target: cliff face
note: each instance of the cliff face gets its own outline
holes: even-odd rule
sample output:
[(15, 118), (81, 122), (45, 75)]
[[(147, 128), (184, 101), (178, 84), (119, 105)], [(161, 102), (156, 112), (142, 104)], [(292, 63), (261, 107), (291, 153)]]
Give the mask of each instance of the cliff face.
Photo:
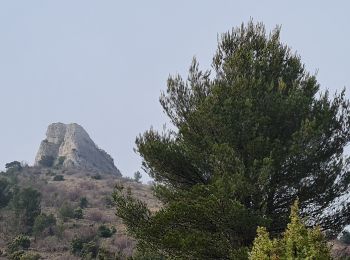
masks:
[(35, 165), (42, 165), (44, 160), (50, 160), (55, 165), (60, 165), (64, 167), (75, 167), (101, 173), (107, 173), (121, 176), (120, 171), (115, 166), (112, 157), (103, 150), (97, 147), (95, 143), (91, 139), (86, 131), (79, 125), (75, 123), (68, 124), (58, 123), (49, 124), (46, 134), (46, 139), (42, 141), (38, 152), (35, 159)]

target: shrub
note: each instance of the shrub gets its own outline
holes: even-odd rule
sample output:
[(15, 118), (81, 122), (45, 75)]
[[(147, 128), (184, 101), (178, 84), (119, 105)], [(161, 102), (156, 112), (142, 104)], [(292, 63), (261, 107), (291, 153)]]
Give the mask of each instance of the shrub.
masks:
[(77, 256), (82, 256), (83, 259), (89, 259), (96, 258), (98, 251), (98, 247), (94, 241), (87, 241), (82, 238), (78, 238), (76, 235), (71, 242), (71, 246), (70, 247), (72, 254), (76, 255)]
[(57, 175), (53, 177), (53, 181), (64, 181), (65, 180), (63, 175)]
[(11, 260), (21, 260), (22, 258), (25, 254), (26, 253), (22, 250), (18, 251), (16, 251), (10, 254), (9, 253), (8, 259)]
[[(56, 225), (56, 219), (54, 215), (53, 214), (47, 215), (43, 213), (36, 217), (33, 228), (33, 234), (36, 236), (42, 233), (46, 228), (52, 229), (52, 227)], [(52, 230), (50, 230), (49, 233), (52, 234)]]
[(137, 170), (134, 174), (134, 180), (138, 183), (140, 183), (140, 181), (142, 177), (141, 173), (138, 171)]
[(84, 241), (80, 238), (76, 237), (74, 237), (71, 242), (70, 247), (70, 251), (71, 249), (72, 254), (76, 255), (80, 255), (83, 248)]
[(36, 253), (23, 253), (25, 254), (21, 255), (20, 260), (37, 260), (41, 259), (41, 258), (40, 254)]
[(96, 209), (91, 209), (93, 210), (90, 210), (87, 216), (88, 219), (95, 222), (99, 222), (103, 220), (104, 218), (103, 214), (101, 213), (102, 212)]
[(28, 236), (24, 235), (17, 235), (8, 245), (8, 250), (10, 253), (14, 253), (15, 251), (22, 250), (27, 250), (30, 246), (30, 239)]
[(80, 204), (79, 202), (80, 208), (86, 208), (88, 205), (88, 201), (86, 197), (82, 197), (80, 200)]
[(74, 209), (74, 218), (77, 219), (82, 219), (83, 217), (83, 212), (81, 208), (78, 208)]
[(54, 159), (55, 160), (53, 156), (44, 156), (39, 160), (38, 164), (45, 167), (52, 167), (54, 163)]
[(83, 243), (83, 247), (81, 253), (83, 259), (92, 259), (96, 258), (98, 251), (99, 248), (98, 247), (96, 243), (92, 241), (90, 241), (86, 243)]
[(324, 236), (319, 228), (311, 229), (307, 229), (305, 225), (302, 222), (299, 216), (298, 201), (296, 201), (293, 205), (291, 210), (290, 221), (282, 238), (270, 240), (269, 235), (265, 227), (258, 227), (257, 232), (257, 237), (255, 238), (252, 250), (249, 256), (249, 260), (274, 259), (322, 259), (326, 260), (331, 259), (330, 253), (330, 249)]
[(34, 224), (35, 219), (41, 212), (41, 193), (34, 189), (30, 188), (25, 188), (21, 190), (16, 190), (12, 200), (12, 206), (15, 212), (17, 221), (19, 222), (18, 224), (24, 228), (23, 232), (27, 232), (30, 233)]
[(10, 201), (12, 197), (11, 186), (8, 180), (4, 178), (1, 178), (0, 181), (0, 208), (6, 207)]
[(101, 180), (102, 178), (103, 177), (99, 174), (94, 174), (96, 175), (91, 176), (91, 178), (97, 180)]
[(72, 205), (66, 202), (59, 208), (59, 214), (63, 221), (66, 221), (67, 219), (74, 218), (75, 214), (74, 209)]
[(106, 238), (110, 237), (116, 232), (115, 228), (111, 228), (111, 229), (105, 225), (100, 225), (98, 229), (98, 235), (101, 237)]

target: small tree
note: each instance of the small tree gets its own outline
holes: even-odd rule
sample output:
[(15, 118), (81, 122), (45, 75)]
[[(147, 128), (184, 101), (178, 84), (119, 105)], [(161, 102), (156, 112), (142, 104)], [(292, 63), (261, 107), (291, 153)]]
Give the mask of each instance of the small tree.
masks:
[(36, 218), (41, 212), (41, 193), (36, 190), (29, 187), (30, 188), (25, 188), (21, 190), (17, 190), (14, 195), (12, 201), (12, 206), (15, 212), (16, 217), (20, 224), (23, 228), (23, 232), (30, 233), (34, 224)]
[(88, 201), (86, 197), (82, 197), (80, 200), (79, 204), (80, 208), (83, 208), (81, 209), (86, 208), (88, 207)]
[(311, 229), (306, 228), (299, 216), (298, 201), (296, 201), (291, 208), (290, 221), (282, 238), (276, 238), (271, 240), (265, 227), (258, 227), (257, 232), (257, 236), (254, 241), (253, 247), (249, 257), (250, 260), (289, 259), (313, 259), (326, 260), (331, 259), (330, 249), (324, 236), (318, 227)]
[(35, 218), (35, 220), (33, 228), (33, 232), (34, 236), (37, 236), (41, 234), (44, 230), (49, 229), (49, 233), (52, 233), (52, 227), (56, 225), (56, 219), (54, 215), (53, 214), (47, 215), (44, 213), (41, 214)]
[(67, 221), (67, 219), (74, 218), (75, 215), (74, 208), (72, 205), (65, 201), (59, 209), (59, 215), (63, 221)]
[(80, 208), (75, 208), (74, 211), (74, 218), (77, 219), (83, 219), (83, 210)]
[(8, 180), (4, 178), (0, 178), (0, 209), (7, 206), (10, 201), (12, 197), (11, 185), (10, 184)]
[(100, 237), (107, 238), (112, 236), (116, 231), (114, 228), (109, 228), (108, 226), (104, 225), (100, 225), (98, 229), (98, 233)]
[(138, 171), (137, 170), (134, 174), (134, 180), (138, 183), (140, 183), (140, 181), (142, 177), (141, 173)]
[(13, 161), (9, 163), (7, 163), (6, 162), (5, 167), (7, 171), (18, 171), (22, 170), (22, 166), (20, 162), (18, 161)]

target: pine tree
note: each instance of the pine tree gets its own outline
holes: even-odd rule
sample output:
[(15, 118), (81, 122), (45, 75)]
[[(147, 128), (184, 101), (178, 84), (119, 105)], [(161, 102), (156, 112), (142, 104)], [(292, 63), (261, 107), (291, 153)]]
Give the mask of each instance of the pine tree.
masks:
[(266, 226), (271, 235), (277, 235), (284, 231), (288, 223), (289, 207), (298, 196), (302, 213), (307, 215), (312, 225), (319, 225), (330, 234), (337, 234), (349, 220), (348, 202), (340, 203), (337, 210), (324, 211), (332, 207), (337, 198), (347, 191), (350, 179), (348, 173), (349, 159), (342, 154), (350, 139), (350, 111), (349, 102), (344, 95), (344, 91), (330, 99), (328, 92), (320, 92), (316, 77), (307, 72), (298, 55), (292, 52), (289, 47), (281, 43), (279, 26), (267, 36), (263, 24), (249, 23), (222, 35), (213, 62), (213, 71), (201, 71), (195, 59), (191, 65), (187, 81), (177, 75), (169, 78), (167, 91), (160, 97), (160, 102), (174, 126), (174, 130), (166, 130), (161, 133), (152, 129), (139, 136), (136, 141), (137, 150), (143, 159), (143, 168), (155, 181), (154, 195), (163, 203), (162, 209), (152, 214), (145, 204), (136, 200), (122, 189), (116, 190), (114, 197), (117, 202), (117, 213), (124, 221), (129, 231), (138, 241), (140, 248), (147, 248), (177, 259), (233, 259), (248, 258), (246, 253), (256, 234), (256, 226)]

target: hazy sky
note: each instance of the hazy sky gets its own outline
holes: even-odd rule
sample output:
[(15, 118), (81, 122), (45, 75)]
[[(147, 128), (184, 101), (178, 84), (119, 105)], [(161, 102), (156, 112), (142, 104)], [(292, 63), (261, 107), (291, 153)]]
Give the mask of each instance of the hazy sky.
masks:
[(14, 160), (25, 161), (32, 164), (41, 140), (45, 138), (46, 127), (53, 122), (75, 122), (83, 126), (97, 145), (111, 154), (123, 175), (132, 176), (135, 171), (140, 169), (141, 159), (133, 152), (135, 137), (151, 127), (160, 129), (168, 120), (163, 113), (158, 101), (161, 91), (166, 89), (166, 80), (169, 74), (181, 73), (186, 79), (186, 73), (193, 56), (197, 57), (203, 70), (209, 68), (217, 43), (217, 35), (252, 19), (265, 23), (268, 30), (273, 29), (276, 24), (282, 25), (282, 40), (299, 53), (310, 72), (318, 71), (318, 79), (322, 87), (333, 91), (340, 90), (345, 86), (350, 87), (350, 18), (348, 1), (232, 1), (192, 1), (188, 0), (164, 1), (51, 0), (0, 0), (0, 117), (1, 121), (0, 136), (0, 169), (4, 169), (4, 164)]

